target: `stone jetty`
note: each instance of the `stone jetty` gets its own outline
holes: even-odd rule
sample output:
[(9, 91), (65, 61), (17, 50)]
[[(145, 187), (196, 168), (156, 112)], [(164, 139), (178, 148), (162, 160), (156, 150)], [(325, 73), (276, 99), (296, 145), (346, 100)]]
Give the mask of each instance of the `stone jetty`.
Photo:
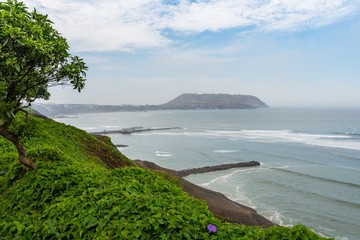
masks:
[(213, 166), (209, 166), (197, 168), (188, 169), (179, 171), (177, 171), (177, 174), (181, 177), (187, 176), (191, 174), (196, 174), (209, 172), (226, 170), (228, 169), (235, 168), (246, 167), (250, 167), (259, 166), (260, 164), (259, 162), (255, 161), (250, 161), (248, 162), (244, 162), (228, 164), (225, 164)]

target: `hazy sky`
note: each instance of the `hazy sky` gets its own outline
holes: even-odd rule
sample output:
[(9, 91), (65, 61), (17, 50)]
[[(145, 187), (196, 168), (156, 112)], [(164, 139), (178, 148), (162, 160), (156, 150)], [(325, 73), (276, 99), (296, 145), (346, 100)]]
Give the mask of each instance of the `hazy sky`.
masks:
[(31, 8), (36, 7), (39, 12), (48, 14), (58, 30), (68, 39), (72, 53), (85, 59), (89, 67), (86, 87), (80, 94), (68, 87), (59, 87), (51, 89), (52, 96), (49, 102), (62, 103), (132, 104), (157, 104), (164, 103), (183, 93), (222, 93), (255, 95), (271, 106), (313, 106), (360, 107), (360, 0), (165, 0), (25, 0), (26, 5)]

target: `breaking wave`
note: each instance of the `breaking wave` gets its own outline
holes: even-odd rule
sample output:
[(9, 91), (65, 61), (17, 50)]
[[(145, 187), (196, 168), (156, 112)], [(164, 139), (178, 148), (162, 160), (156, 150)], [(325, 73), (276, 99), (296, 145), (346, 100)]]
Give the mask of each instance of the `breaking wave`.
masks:
[(155, 151), (156, 156), (163, 157), (170, 157), (174, 155), (169, 152), (159, 151)]

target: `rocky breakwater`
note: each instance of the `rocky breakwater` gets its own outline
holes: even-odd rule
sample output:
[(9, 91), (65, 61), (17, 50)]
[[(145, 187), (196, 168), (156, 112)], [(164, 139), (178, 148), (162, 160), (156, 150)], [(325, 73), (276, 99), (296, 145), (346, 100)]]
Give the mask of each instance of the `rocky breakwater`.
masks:
[(250, 167), (259, 166), (260, 164), (259, 162), (255, 161), (251, 161), (249, 162), (244, 162), (228, 164), (225, 164), (213, 166), (209, 166), (197, 168), (188, 169), (179, 171), (177, 171), (177, 174), (181, 177), (187, 176), (191, 174), (197, 174), (209, 172), (226, 170), (228, 169), (235, 168), (246, 167)]

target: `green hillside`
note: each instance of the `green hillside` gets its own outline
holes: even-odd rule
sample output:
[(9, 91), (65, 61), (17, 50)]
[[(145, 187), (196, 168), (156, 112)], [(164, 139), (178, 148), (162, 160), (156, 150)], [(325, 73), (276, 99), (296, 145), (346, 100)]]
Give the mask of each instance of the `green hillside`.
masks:
[[(36, 161), (37, 166), (34, 171), (29, 171), (18, 162), (16, 148), (9, 142), (0, 136), (0, 239), (323, 239), (303, 226), (299, 225), (292, 228), (280, 227), (272, 227), (267, 229), (227, 223), (218, 220), (208, 211), (205, 203), (190, 196), (176, 185), (176, 179), (167, 176), (161, 172), (152, 172), (140, 168), (116, 150), (108, 137), (94, 137), (74, 127), (48, 120), (32, 117), (25, 124), (23, 115), (13, 123), (11, 131), (19, 135), (27, 150), (29, 158)], [(217, 227), (217, 232), (209, 232), (208, 227), (209, 223)]]

